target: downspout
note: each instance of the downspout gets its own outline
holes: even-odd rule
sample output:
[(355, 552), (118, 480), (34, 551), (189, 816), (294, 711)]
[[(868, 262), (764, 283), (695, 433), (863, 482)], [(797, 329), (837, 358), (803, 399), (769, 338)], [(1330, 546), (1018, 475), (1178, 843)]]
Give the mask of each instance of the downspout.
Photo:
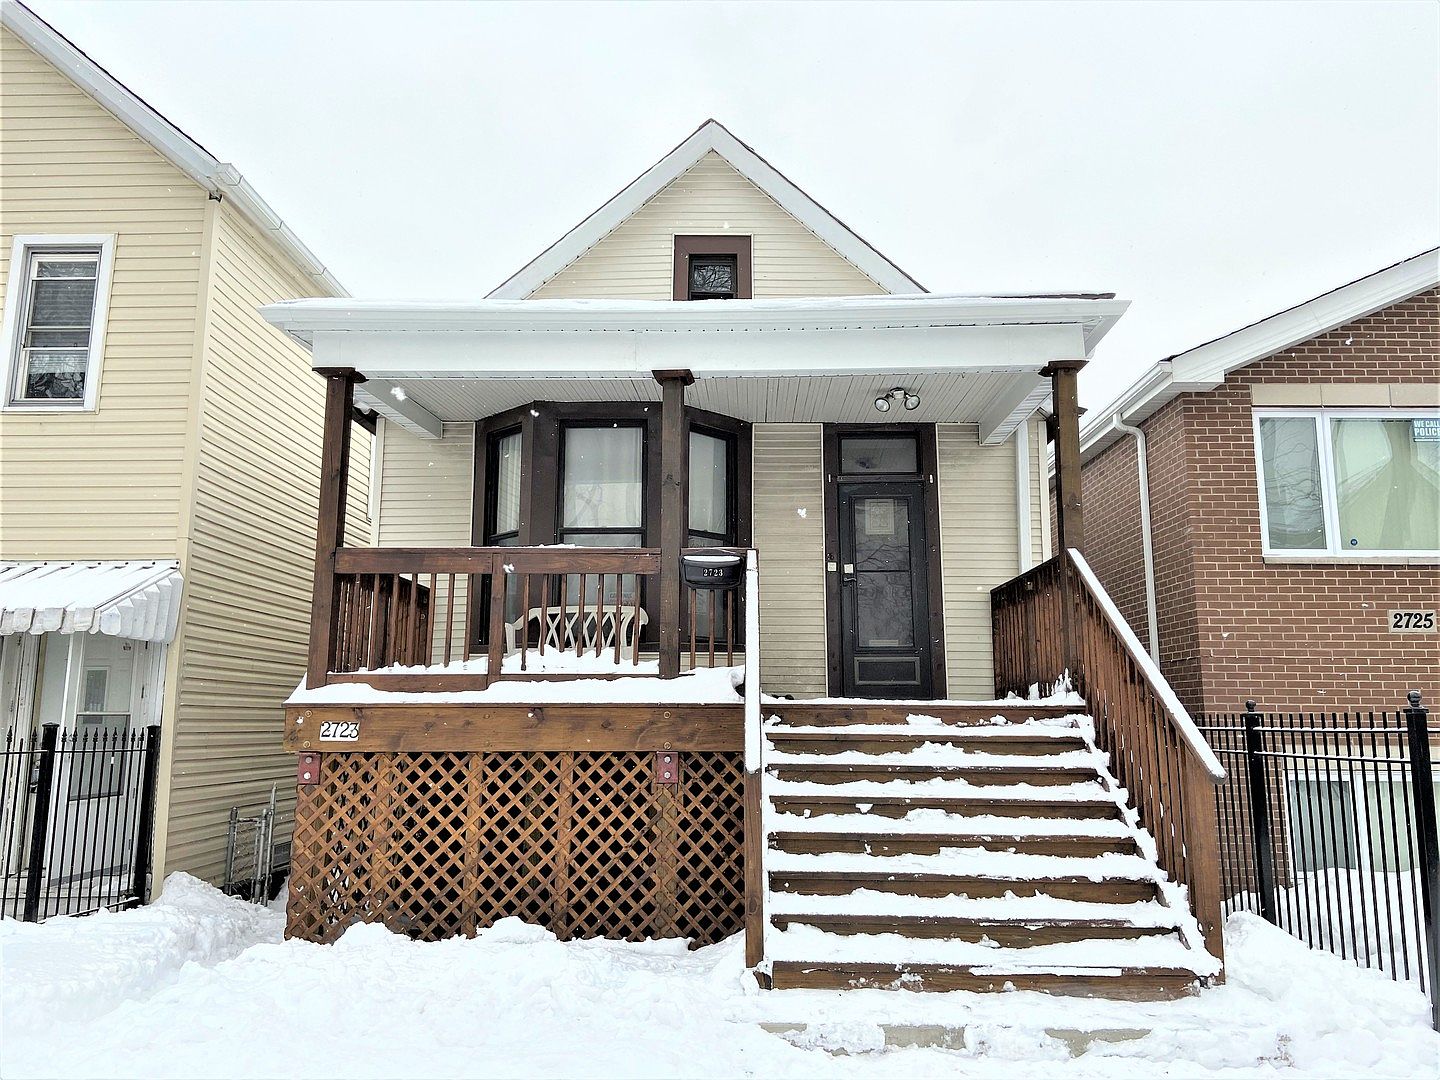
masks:
[(1129, 435), (1135, 440), (1136, 452), (1142, 546), (1142, 557), (1146, 600), (1148, 651), (1158, 665), (1159, 659), (1159, 638), (1148, 473), (1147, 441), (1142, 429), (1123, 422), (1118, 413), (1112, 419), (1112, 428), (1116, 431)]

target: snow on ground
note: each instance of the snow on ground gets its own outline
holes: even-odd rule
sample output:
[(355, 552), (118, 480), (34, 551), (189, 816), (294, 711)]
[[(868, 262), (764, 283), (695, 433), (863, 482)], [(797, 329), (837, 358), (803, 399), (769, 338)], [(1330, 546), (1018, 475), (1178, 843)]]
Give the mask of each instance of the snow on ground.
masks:
[[(547, 931), (510, 919), (472, 939), (421, 945), (374, 926), (356, 926), (332, 947), (282, 941), (279, 913), (233, 901), (192, 879), (174, 876), (157, 902), (144, 910), (28, 925), (0, 921), (0, 1072), (5, 1076), (269, 1077), (633, 1076), (956, 1077), (1235, 1077), (1434, 1076), (1440, 1061), (1440, 1037), (1429, 1031), (1427, 1003), (1417, 988), (1317, 952), (1247, 914), (1228, 923), (1229, 983), (1180, 1002), (1143, 1004), (1052, 998), (1030, 993), (925, 995), (884, 991), (761, 993), (743, 969), (739, 939), (689, 953), (681, 943), (558, 942)], [(957, 1030), (950, 1049), (886, 1049), (882, 1024), (943, 1024)], [(809, 1026), (782, 1039), (760, 1023)]]

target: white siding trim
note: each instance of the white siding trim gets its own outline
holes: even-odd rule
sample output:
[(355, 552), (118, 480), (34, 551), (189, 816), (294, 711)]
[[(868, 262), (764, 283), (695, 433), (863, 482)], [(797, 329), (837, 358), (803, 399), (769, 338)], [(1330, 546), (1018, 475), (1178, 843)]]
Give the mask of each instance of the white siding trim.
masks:
[(1013, 437), (1016, 451), (1016, 505), (1018, 529), (1018, 573), (1025, 573), (1033, 564), (1033, 554), (1031, 524), (1031, 485), (1029, 451), (1030, 426), (1028, 421), (1021, 423), (1015, 430)]

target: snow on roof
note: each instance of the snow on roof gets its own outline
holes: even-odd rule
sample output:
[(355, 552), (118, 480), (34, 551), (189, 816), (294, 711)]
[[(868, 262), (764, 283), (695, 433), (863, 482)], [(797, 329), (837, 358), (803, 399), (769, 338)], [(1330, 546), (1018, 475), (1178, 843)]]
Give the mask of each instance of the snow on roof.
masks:
[(0, 563), (0, 635), (27, 633), (101, 633), (112, 636), (157, 642), (171, 642), (178, 624), (183, 583), (177, 562), (170, 560)]
[(308, 345), (317, 331), (375, 332), (398, 331), (480, 331), (645, 332), (767, 330), (818, 330), (965, 325), (1079, 324), (1085, 326), (1087, 350), (1093, 348), (1129, 305), (1111, 293), (1064, 293), (1020, 295), (925, 294), (738, 300), (712, 302), (612, 299), (521, 300), (491, 299), (467, 302), (371, 299), (297, 299), (266, 305), (260, 312), (270, 322)]

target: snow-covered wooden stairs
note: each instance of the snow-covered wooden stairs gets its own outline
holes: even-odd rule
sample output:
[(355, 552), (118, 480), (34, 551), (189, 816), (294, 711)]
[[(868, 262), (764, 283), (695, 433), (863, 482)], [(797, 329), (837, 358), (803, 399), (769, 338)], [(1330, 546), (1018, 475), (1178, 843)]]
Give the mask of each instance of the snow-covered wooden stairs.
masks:
[(1007, 705), (839, 705), (796, 703), (768, 707), (762, 804), (767, 841), (763, 864), (767, 876), (765, 965), (775, 989), (870, 987), (921, 990), (1033, 990), (1130, 998), (1162, 998), (1188, 993), (1219, 966), (1200, 945), (1198, 926), (1151, 855), (1153, 847), (1122, 803), (1104, 756), (1095, 750), (1089, 720), (1075, 707)]

